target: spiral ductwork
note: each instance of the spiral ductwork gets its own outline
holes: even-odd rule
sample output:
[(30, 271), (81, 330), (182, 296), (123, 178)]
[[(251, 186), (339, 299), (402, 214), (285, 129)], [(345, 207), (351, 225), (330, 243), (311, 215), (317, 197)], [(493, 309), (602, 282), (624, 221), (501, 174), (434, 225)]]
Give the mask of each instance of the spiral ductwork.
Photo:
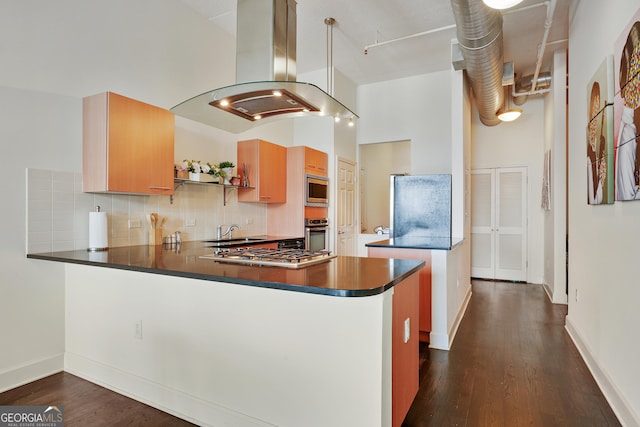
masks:
[(458, 42), (463, 56), (469, 81), (475, 96), (481, 122), (489, 127), (501, 123), (496, 114), (503, 105), (504, 95), (502, 85), (503, 65), (504, 61), (503, 52), (502, 16), (500, 12), (485, 6), (481, 0), (450, 0), (456, 22)]

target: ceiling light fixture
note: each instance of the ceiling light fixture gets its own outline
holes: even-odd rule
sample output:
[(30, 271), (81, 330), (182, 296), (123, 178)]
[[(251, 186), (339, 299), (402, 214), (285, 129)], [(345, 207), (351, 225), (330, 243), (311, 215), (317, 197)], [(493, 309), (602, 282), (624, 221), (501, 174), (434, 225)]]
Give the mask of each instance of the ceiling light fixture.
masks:
[(520, 109), (511, 109), (503, 112), (498, 115), (498, 117), (501, 121), (506, 122), (510, 122), (515, 120), (521, 116), (522, 110)]
[(349, 120), (348, 126), (351, 127), (355, 126), (354, 125), (353, 117), (352, 116)]
[(505, 95), (505, 100), (502, 109), (498, 113), (498, 117), (501, 121), (506, 122), (510, 122), (515, 120), (519, 118), (523, 111), (519, 108), (513, 108), (511, 104), (511, 95), (508, 90), (509, 86), (504, 89)]
[(484, 3), (491, 8), (501, 10), (510, 8), (522, 2), (522, 0), (483, 0)]
[(229, 101), (225, 99), (224, 99), (220, 101), (220, 105), (224, 107), (228, 106), (229, 105)]

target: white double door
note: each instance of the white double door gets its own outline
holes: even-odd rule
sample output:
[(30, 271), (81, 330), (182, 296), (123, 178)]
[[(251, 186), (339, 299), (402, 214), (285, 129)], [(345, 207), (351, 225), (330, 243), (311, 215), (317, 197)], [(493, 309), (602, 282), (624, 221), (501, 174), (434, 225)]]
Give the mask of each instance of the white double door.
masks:
[(479, 169), (471, 171), (471, 276), (478, 278), (519, 281), (527, 281), (527, 170), (523, 167), (513, 168)]

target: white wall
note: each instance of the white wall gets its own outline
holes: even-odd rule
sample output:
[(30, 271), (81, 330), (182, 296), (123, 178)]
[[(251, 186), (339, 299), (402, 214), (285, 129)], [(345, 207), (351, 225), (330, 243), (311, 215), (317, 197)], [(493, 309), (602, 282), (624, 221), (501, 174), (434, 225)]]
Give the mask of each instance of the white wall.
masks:
[(551, 91), (544, 99), (545, 119), (545, 151), (550, 150), (551, 154), (550, 181), (550, 210), (544, 212), (544, 276), (543, 283), (553, 302), (566, 304), (567, 300), (566, 285), (566, 214), (566, 187), (567, 131), (566, 82), (567, 64), (566, 51), (559, 50), (554, 53), (553, 59)]
[(544, 217), (541, 205), (542, 177), (545, 140), (544, 133), (544, 101), (539, 97), (532, 97), (522, 106), (523, 114), (518, 120), (508, 123), (504, 123), (491, 127), (486, 126), (481, 123), (475, 110), (472, 119), (472, 156), (471, 165), (472, 169), (505, 167), (527, 167), (528, 179), (528, 222), (527, 237), (528, 241), (527, 256), (528, 261), (527, 282), (532, 283), (543, 283), (544, 265), (543, 259), (544, 253)]
[[(81, 173), (81, 149), (82, 97), (109, 90), (168, 109), (186, 99), (216, 87), (232, 83), (235, 77), (234, 59), (235, 41), (178, 0), (106, 1), (60, 0), (39, 3), (36, 8), (32, 2), (1, 2), (0, 7), (0, 31), (2, 62), (0, 69), (0, 178), (5, 203), (1, 212), (6, 234), (0, 243), (0, 269), (13, 279), (0, 281), (0, 324), (14, 326), (0, 330), (0, 342), (11, 343), (0, 348), (0, 391), (62, 369), (62, 353), (64, 349), (63, 267), (54, 263), (38, 262), (25, 259), (26, 211), (26, 168), (74, 173)], [(242, 136), (203, 128), (183, 120), (177, 120), (176, 156), (179, 161), (186, 157), (208, 159), (213, 162), (236, 159), (235, 140), (257, 136), (257, 129)], [(279, 122), (261, 127), (260, 136), (288, 146), (293, 135), (291, 126)]]
[(359, 86), (357, 94), (357, 110), (361, 116), (358, 124), (357, 143), (363, 144), (404, 140), (410, 140), (412, 144), (412, 175), (428, 174), (451, 173), (451, 74), (449, 70), (440, 72), (395, 80)]
[(584, 165), (586, 155), (585, 130), (587, 123), (587, 85), (593, 74), (606, 56), (612, 54), (614, 43), (639, 7), (637, 0), (613, 0), (606, 2), (595, 0), (582, 0), (578, 4), (570, 24), (569, 73), (569, 185), (569, 303), (567, 326), (617, 414), (624, 425), (640, 425), (640, 342), (636, 339), (640, 318), (640, 290), (637, 265), (640, 252), (640, 202), (617, 202), (613, 205), (589, 206), (584, 196), (587, 192)]
[(0, 185), (4, 201), (0, 213), (4, 231), (0, 244), (0, 269), (4, 276), (0, 283), (0, 340), (0, 391), (61, 369), (64, 349), (64, 277), (63, 266), (55, 263), (44, 263), (26, 259), (26, 190), (25, 167), (30, 166), (73, 170), (80, 167), (81, 141), (80, 129), (81, 103), (75, 98), (10, 88), (0, 87)]

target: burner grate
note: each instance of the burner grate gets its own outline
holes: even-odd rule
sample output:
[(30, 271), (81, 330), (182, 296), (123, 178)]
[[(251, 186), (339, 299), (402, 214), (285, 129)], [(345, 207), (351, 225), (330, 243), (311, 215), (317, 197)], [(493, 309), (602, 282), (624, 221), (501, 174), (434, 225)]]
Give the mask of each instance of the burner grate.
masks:
[(247, 264), (278, 266), (294, 268), (300, 267), (327, 261), (336, 257), (326, 250), (318, 251), (314, 251), (292, 248), (282, 248), (278, 249), (270, 248), (254, 248), (248, 247), (235, 249), (231, 248), (216, 250), (213, 254), (200, 256), (201, 258), (212, 259), (221, 262), (229, 262)]

